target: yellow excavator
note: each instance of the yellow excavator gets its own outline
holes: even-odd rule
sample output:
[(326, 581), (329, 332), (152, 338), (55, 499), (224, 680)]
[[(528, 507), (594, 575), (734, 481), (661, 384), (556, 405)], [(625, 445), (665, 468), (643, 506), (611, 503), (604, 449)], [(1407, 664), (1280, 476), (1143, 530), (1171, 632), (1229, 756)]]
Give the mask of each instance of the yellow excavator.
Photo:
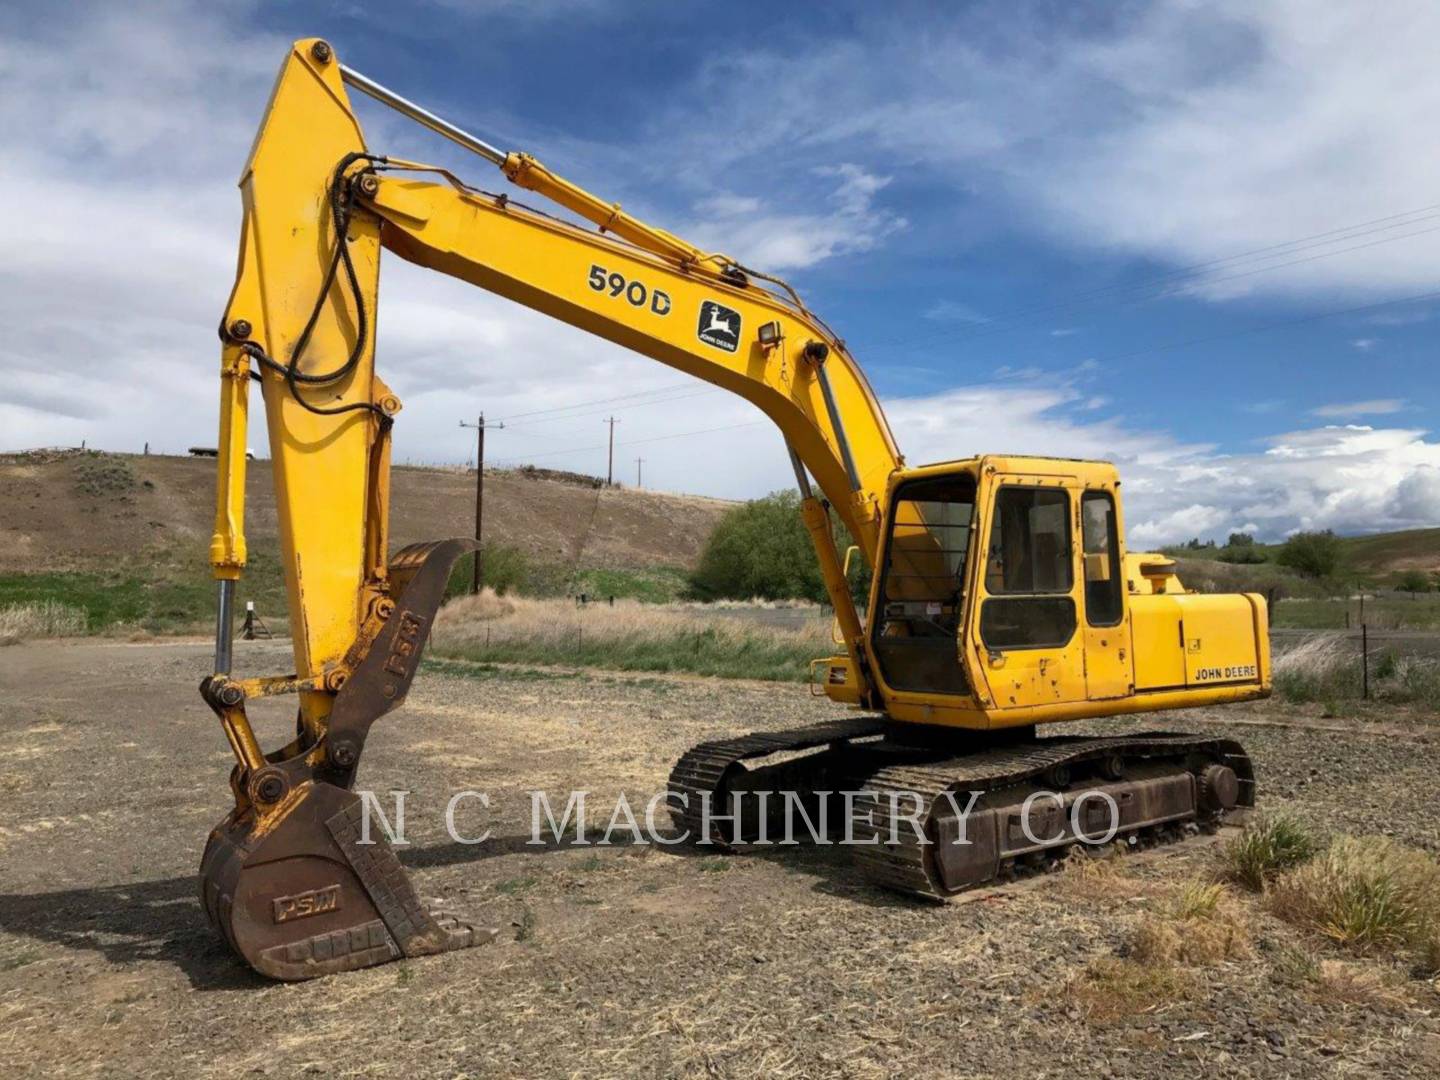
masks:
[[(491, 935), (424, 907), (385, 838), (361, 843), (363, 802), (352, 788), (371, 724), (406, 698), (455, 559), (477, 548), (473, 539), (450, 539), (388, 551), (389, 453), (400, 401), (374, 370), (380, 250), (469, 282), (737, 394), (760, 408), (783, 432), (844, 652), (816, 661), (814, 677), (829, 698), (857, 707), (852, 718), (698, 745), (675, 763), (669, 785), (675, 822), (698, 842), (740, 847), (766, 825), (765, 814), (704, 814), (762, 791), (797, 791), (822, 801), (841, 791), (873, 795), (852, 852), (870, 881), (932, 899), (1045, 868), (1101, 832), (1136, 846), (1178, 840), (1254, 803), (1253, 768), (1235, 741), (1188, 734), (1037, 735), (1049, 723), (1255, 699), (1270, 693), (1267, 611), (1261, 596), (1187, 593), (1164, 556), (1126, 552), (1119, 477), (1108, 463), (995, 454), (908, 467), (872, 390), (843, 343), (784, 282), (650, 226), (560, 177), (527, 154), (502, 152), (340, 63), (328, 42), (307, 38), (288, 52), (240, 182), (245, 210), (237, 279), (223, 317), (217, 518), (210, 551), (219, 594), (214, 671), (200, 688), (234, 750), (233, 809), (209, 836), (199, 882), (210, 921), (248, 964), (271, 978), (300, 979), (473, 944)], [(248, 416), (253, 382), (264, 400), (296, 671), (254, 679), (231, 677), (234, 591), (246, 562), (243, 522)], [(370, 96), (492, 163), (514, 187), (536, 193), (594, 229), (470, 186), (447, 170), (368, 151), (346, 87)], [(246, 701), (288, 692), (298, 695), (296, 737), (267, 753), (246, 717)], [(852, 599), (845, 563), (856, 556), (873, 572), (864, 619)], [(834, 538), (836, 517), (855, 542), (843, 559)]]

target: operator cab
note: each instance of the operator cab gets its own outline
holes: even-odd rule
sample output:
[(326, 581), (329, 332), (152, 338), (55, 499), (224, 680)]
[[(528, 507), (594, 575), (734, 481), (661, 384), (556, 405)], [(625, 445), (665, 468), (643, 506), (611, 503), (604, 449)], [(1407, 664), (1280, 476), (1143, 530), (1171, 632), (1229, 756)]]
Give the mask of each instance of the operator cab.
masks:
[(886, 688), (904, 695), (989, 698), (988, 711), (1125, 696), (1133, 691), (1116, 474), (1110, 464), (1023, 458), (985, 458), (941, 467), (925, 467), (897, 480), (892, 491), (869, 634), (872, 653)]

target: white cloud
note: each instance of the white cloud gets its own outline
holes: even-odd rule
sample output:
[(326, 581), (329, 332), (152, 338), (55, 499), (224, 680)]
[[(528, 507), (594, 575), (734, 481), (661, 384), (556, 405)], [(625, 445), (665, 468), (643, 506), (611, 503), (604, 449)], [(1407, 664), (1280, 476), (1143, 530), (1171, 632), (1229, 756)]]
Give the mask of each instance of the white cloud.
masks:
[(1405, 409), (1405, 402), (1400, 399), (1371, 399), (1361, 401), (1328, 404), (1312, 410), (1312, 415), (1323, 418), (1343, 418), (1367, 415), (1383, 415), (1396, 413)]
[[(855, 40), (817, 40), (800, 56), (755, 48), (711, 57), (702, 70), (698, 89), (705, 122), (696, 124), (694, 103), (656, 123), (656, 145), (692, 181), (754, 167), (774, 176), (774, 155), (797, 150), (887, 162), (886, 169), (926, 175), (984, 211), (998, 202), (1019, 203), (1015, 218), (1074, 244), (1203, 268), (1170, 284), (1221, 299), (1254, 292), (1387, 296), (1432, 290), (1440, 237), (1432, 180), (1440, 169), (1440, 144), (1416, 138), (1440, 108), (1440, 89), (1427, 43), (1440, 36), (1440, 7), (1418, 0), (1395, 0), (1382, 10), (1308, 0), (1279, 4), (1163, 0), (1091, 23), (1055, 18), (1044, 6), (1012, 5), (1001, 20), (985, 4), (949, 19), (899, 20), (878, 11)], [(704, 148), (673, 144), (681, 123), (704, 134)]]
[(1356, 349), (1363, 352), (1367, 352), (1373, 349), (1378, 343), (1378, 339), (1372, 338), (1358, 338), (1353, 340), (1349, 343)]
[(747, 265), (773, 272), (807, 268), (832, 257), (871, 250), (890, 235), (906, 227), (906, 219), (876, 204), (876, 196), (890, 181), (850, 163), (814, 169), (812, 173), (830, 187), (823, 200), (830, 208), (818, 213), (789, 213), (769, 208), (758, 198), (725, 193), (708, 196), (697, 203), (698, 218), (680, 231), (704, 248), (723, 251)]
[(980, 324), (987, 323), (989, 319), (972, 306), (964, 303), (948, 299), (942, 299), (935, 302), (923, 312), (923, 317), (934, 321)]
[(1282, 400), (1271, 399), (1257, 401), (1243, 402), (1237, 406), (1240, 411), (1257, 415), (1262, 415), (1276, 412), (1285, 406), (1286, 402)]
[[(1428, 441), (1423, 430), (1379, 429), (1356, 425), (1300, 430), (1272, 437), (1259, 453), (1225, 454), (1208, 444), (1183, 444), (1162, 432), (1135, 430), (1116, 417), (1096, 420), (1083, 408), (1090, 402), (1077, 387), (1005, 382), (926, 397), (886, 401), (893, 428), (902, 433), (908, 460), (918, 463), (992, 451), (1112, 460), (1122, 472), (1128, 538), (1135, 547), (1157, 546), (1198, 536), (1223, 538), (1231, 531), (1248, 531), (1273, 540), (1300, 529), (1333, 528), (1346, 534), (1440, 524), (1440, 443)], [(956, 445), (955, 433), (964, 432), (964, 443)]]

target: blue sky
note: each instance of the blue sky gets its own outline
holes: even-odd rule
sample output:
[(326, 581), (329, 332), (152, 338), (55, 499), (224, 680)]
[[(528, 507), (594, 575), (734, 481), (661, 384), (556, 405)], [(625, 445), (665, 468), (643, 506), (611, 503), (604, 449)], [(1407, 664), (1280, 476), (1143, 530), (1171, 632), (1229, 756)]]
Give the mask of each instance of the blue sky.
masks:
[[(788, 277), (848, 342), (880, 391), (910, 461), (1009, 451), (1112, 457), (1126, 474), (1131, 543), (1160, 543), (1247, 527), (1272, 539), (1299, 528), (1376, 529), (1440, 524), (1440, 447), (1432, 434), (1440, 387), (1430, 355), (1440, 306), (1440, 144), (1428, 137), (1440, 94), (1426, 46), (1440, 26), (1431, 4), (1215, 3), (860, 5), (447, 1), (398, 6), (351, 3), (97, 6), (0, 8), (0, 119), (18, 147), (0, 166), (0, 196), (31, 211), (0, 223), (10, 253), (1, 312), (12, 332), (1, 350), (0, 450), (47, 442), (174, 450), (214, 440), (213, 325), (229, 288), (240, 212), (233, 183), (288, 40), (323, 34), (347, 62), (506, 149), (521, 149), (654, 223)], [(383, 273), (380, 368), (407, 403), (396, 441), (400, 460), (464, 461), (470, 445), (455, 423), (478, 410), (518, 418), (491, 442), (497, 459), (603, 472), (604, 427), (589, 401), (648, 393), (613, 405), (624, 461), (645, 456), (647, 485), (738, 498), (785, 485), (789, 472), (779, 440), (746, 404), (505, 303), (391, 260)], [(372, 147), (445, 163), (491, 189), (501, 186), (493, 168), (366, 102), (356, 102)]]

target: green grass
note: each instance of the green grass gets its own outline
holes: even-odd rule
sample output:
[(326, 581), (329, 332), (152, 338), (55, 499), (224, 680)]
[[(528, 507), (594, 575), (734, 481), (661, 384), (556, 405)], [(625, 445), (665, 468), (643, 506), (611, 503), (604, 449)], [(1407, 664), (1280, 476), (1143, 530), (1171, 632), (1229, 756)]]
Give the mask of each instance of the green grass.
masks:
[(674, 602), (682, 597), (687, 587), (687, 573), (683, 568), (664, 566), (642, 569), (593, 569), (582, 571), (575, 576), (571, 591), (577, 594), (581, 592), (598, 601), (611, 597), (618, 599), (635, 599), (644, 602), (661, 604)]
[(1254, 892), (1260, 892), (1280, 874), (1311, 859), (1320, 847), (1309, 830), (1293, 817), (1278, 815), (1254, 821), (1223, 848), (1221, 856), (1223, 871), (1227, 878)]
[(807, 681), (815, 647), (802, 641), (792, 643), (771, 635), (731, 632), (711, 627), (664, 636), (630, 634), (606, 637), (579, 636), (570, 640), (498, 639), (489, 645), (469, 642), (438, 644), (433, 648), (437, 657), (494, 663), (566, 665), (624, 671), (672, 672), (718, 677), (791, 682)]
[[(213, 618), (216, 588), (206, 565), (198, 559), (191, 563), (166, 562), (160, 554), (147, 559), (142, 553), (109, 572), (56, 572), (0, 574), (0, 608), (51, 601), (84, 611), (89, 632), (97, 634), (118, 626), (130, 626), (154, 633), (176, 633), (206, 628)], [(246, 600), (254, 600), (261, 615), (273, 632), (283, 631), (286, 625), (284, 590), (276, 560), (262, 555), (253, 559), (237, 590), (237, 610), (243, 611)]]
[(1269, 908), (1281, 918), (1357, 952), (1408, 953), (1424, 974), (1432, 974), (1440, 962), (1440, 863), (1426, 853), (1383, 837), (1354, 838), (1339, 837), (1325, 851), (1276, 879), (1269, 897)]
[(1368, 536), (1342, 538), (1342, 544), (1352, 565), (1373, 571), (1382, 570), (1401, 560), (1428, 559), (1435, 562), (1436, 553), (1440, 551), (1440, 528), (1429, 528), (1385, 533)]
[[(1363, 622), (1373, 629), (1401, 629), (1424, 630), (1440, 629), (1440, 594), (1423, 594), (1386, 594), (1367, 597), (1363, 606)], [(1312, 629), (1359, 629), (1362, 621), (1361, 607), (1357, 599), (1286, 598), (1273, 608), (1272, 625), (1281, 628)]]

